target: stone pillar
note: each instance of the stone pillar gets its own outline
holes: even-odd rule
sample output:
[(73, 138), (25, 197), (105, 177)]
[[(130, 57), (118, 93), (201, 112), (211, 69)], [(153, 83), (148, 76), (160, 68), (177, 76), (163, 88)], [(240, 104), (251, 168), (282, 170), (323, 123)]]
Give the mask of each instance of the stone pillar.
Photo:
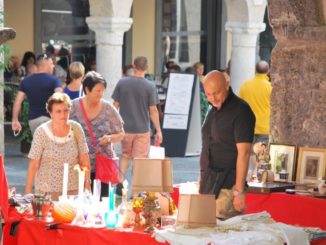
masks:
[(124, 33), (131, 27), (132, 21), (129, 17), (132, 3), (132, 0), (90, 0), (90, 16), (86, 20), (90, 28), (95, 31), (96, 37), (96, 61), (97, 71), (104, 76), (108, 83), (108, 86), (105, 93), (104, 98), (111, 101), (111, 95), (116, 84), (121, 77), (122, 71), (122, 51), (123, 37)]
[[(0, 107), (0, 155), (4, 155), (5, 151), (4, 136), (5, 138), (4, 121), (5, 121), (4, 114), (4, 74), (3, 76), (4, 70), (2, 69), (4, 68), (0, 69), (0, 102), (1, 100)], [(4, 19), (3, 20), (3, 15), (2, 13), (0, 16), (0, 45), (2, 45), (7, 41), (15, 38), (16, 34), (15, 30), (11, 28), (7, 28), (3, 27)], [(0, 54), (0, 63), (3, 64), (4, 62), (4, 54), (1, 49)], [(3, 13), (4, 9), (3, 8), (3, 0), (0, 0), (0, 12)]]
[(263, 22), (264, 15), (267, 3), (267, 0), (225, 0), (227, 11), (227, 22), (225, 26), (226, 30), (232, 33), (231, 69), (231, 85), (235, 93), (237, 94), (241, 85), (244, 81), (253, 77), (255, 73), (256, 54), (257, 38), (259, 33), (265, 30), (265, 25)]
[(270, 123), (271, 127), (270, 132), (272, 142), (282, 144), (290, 144), (301, 146), (325, 148), (326, 144), (326, 80), (325, 76), (326, 58), (326, 0), (321, 1), (301, 0), (303, 1), (291, 0), (270, 0), (268, 8), (270, 15), (270, 21), (277, 44), (273, 50), (271, 62), (271, 78), (273, 89), (271, 99), (271, 118)]

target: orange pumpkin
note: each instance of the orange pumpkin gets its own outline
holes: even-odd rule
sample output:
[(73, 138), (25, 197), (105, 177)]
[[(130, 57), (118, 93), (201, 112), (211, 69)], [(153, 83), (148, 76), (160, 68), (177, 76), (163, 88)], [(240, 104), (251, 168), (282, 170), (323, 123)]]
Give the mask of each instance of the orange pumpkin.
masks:
[(62, 201), (55, 204), (52, 211), (52, 216), (55, 222), (71, 223), (72, 222), (76, 215), (76, 211), (75, 209), (69, 202), (65, 201)]

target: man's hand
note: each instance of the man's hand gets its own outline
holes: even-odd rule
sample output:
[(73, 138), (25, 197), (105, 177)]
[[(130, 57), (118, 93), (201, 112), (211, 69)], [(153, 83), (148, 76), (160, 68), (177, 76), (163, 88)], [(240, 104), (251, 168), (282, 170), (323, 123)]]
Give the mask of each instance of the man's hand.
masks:
[(160, 145), (162, 143), (163, 139), (162, 133), (163, 132), (160, 131), (156, 132), (155, 138), (155, 142), (158, 142)]
[(12, 130), (16, 132), (19, 131), (21, 131), (22, 127), (18, 119), (19, 118), (19, 114), (21, 110), (21, 107), (25, 97), (25, 93), (21, 91), (17, 91), (19, 92), (17, 93), (13, 107), (12, 118)]
[(19, 121), (18, 120), (14, 120), (13, 122), (12, 120), (12, 130), (16, 132), (19, 131), (23, 130), (22, 129), (22, 127)]
[(234, 207), (237, 211), (242, 212), (244, 211), (246, 207), (245, 200), (245, 194), (241, 194), (234, 196), (233, 203)]

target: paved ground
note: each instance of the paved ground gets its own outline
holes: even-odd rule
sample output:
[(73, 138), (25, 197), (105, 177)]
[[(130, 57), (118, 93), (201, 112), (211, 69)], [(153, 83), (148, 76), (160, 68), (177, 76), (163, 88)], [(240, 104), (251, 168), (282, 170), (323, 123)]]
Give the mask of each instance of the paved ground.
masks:
[[(28, 160), (26, 156), (20, 152), (20, 144), (17, 139), (13, 136), (9, 126), (6, 126), (5, 141), (5, 167), (8, 181), (10, 186), (16, 187), (18, 193), (23, 193), (26, 178), (26, 174), (28, 165)], [(189, 181), (193, 181), (197, 180), (199, 173), (199, 157), (185, 157), (183, 158), (172, 158), (173, 164), (173, 168), (174, 182), (175, 184)], [(127, 175), (127, 179), (130, 180), (130, 170)]]

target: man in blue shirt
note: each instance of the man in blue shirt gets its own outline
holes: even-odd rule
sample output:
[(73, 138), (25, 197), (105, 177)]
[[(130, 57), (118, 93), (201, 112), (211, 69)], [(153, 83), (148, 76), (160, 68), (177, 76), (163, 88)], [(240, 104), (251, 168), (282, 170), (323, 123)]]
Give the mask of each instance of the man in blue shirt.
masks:
[(26, 95), (29, 102), (29, 125), (33, 135), (36, 128), (41, 124), (49, 119), (49, 115), (46, 110), (46, 103), (49, 97), (55, 92), (62, 92), (61, 81), (56, 77), (52, 75), (54, 67), (52, 59), (45, 54), (38, 56), (36, 63), (38, 72), (24, 78), (20, 85), (20, 87), (15, 100), (13, 108), (12, 125), (12, 129), (15, 131), (20, 131), (22, 127), (18, 119), (19, 114), (21, 110), (22, 104)]

